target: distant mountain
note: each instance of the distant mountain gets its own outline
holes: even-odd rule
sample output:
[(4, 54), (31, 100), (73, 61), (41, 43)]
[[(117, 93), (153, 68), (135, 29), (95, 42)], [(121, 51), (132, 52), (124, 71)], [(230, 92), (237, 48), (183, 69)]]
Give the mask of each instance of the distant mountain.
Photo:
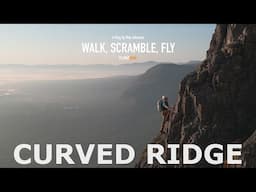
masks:
[(200, 60), (193, 60), (186, 62), (181, 62), (176, 64), (180, 64), (185, 65), (183, 64), (190, 65), (196, 65), (194, 66), (199, 65), (203, 62)]
[(102, 69), (107, 68), (128, 68), (139, 67), (143, 67), (150, 68), (158, 64), (159, 64), (159, 62), (151, 61), (146, 61), (148, 62), (136, 63), (131, 63), (115, 65), (111, 64), (92, 64), (88, 65), (84, 64), (36, 64), (32, 65), (28, 64), (0, 64), (0, 67), (9, 67), (16, 68), (16, 67), (23, 68), (25, 67), (30, 68), (36, 68), (40, 67), (49, 68), (87, 68), (98, 68)]
[(138, 66), (143, 67), (141, 66), (148, 67), (152, 67), (160, 63), (161, 62), (152, 61), (148, 61), (146, 62), (137, 63), (133, 63), (123, 64), (117, 65), (115, 66), (127, 67), (136, 66), (137, 67)]
[(0, 64), (0, 76), (2, 80), (6, 79), (25, 80), (54, 80), (77, 79), (100, 78), (106, 77), (129, 76), (135, 76), (143, 73), (150, 68), (158, 64), (157, 62), (149, 61), (149, 62), (114, 65), (110, 64), (93, 64), (89, 65), (69, 64), (58, 64), (52, 65), (42, 64), (38, 65), (14, 64)]
[(129, 88), (124, 92), (124, 97), (128, 99), (133, 99), (142, 104), (143, 105), (148, 105), (154, 107), (157, 99), (163, 95), (169, 96), (169, 102), (173, 104), (176, 100), (176, 96), (178, 92), (179, 87), (179, 83), (186, 74), (194, 70), (196, 66), (190, 65), (179, 65), (170, 63), (168, 64), (160, 64), (153, 67), (149, 69), (143, 74), (139, 76), (134, 80)]

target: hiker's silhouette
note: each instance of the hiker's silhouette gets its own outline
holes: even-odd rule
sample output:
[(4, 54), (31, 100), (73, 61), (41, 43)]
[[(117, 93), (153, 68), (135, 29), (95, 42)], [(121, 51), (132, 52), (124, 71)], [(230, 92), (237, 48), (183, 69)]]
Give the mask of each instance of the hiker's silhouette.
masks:
[(168, 99), (168, 97), (164, 96), (162, 96), (160, 100), (158, 102), (158, 109), (160, 113), (161, 111), (162, 120), (160, 132), (163, 133), (168, 133), (170, 119), (171, 109), (169, 106)]

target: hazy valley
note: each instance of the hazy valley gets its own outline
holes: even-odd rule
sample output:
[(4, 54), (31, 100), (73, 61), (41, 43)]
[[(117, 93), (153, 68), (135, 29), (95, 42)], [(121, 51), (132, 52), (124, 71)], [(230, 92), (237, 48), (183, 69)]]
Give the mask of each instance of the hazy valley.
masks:
[[(1, 151), (0, 164), (4, 167), (9, 167), (18, 166), (13, 159), (13, 150), (15, 146), (21, 143), (27, 143), (31, 144), (38, 143), (43, 144), (68, 143), (72, 144), (79, 143), (83, 144), (96, 143), (127, 143), (133, 146), (138, 154), (141, 152), (144, 147), (145, 143), (149, 142), (154, 134), (159, 132), (160, 116), (156, 109), (156, 101), (162, 94), (167, 95), (170, 99), (171, 104), (175, 103), (180, 81), (184, 76), (195, 68), (195, 64), (186, 65), (162, 64), (158, 65), (154, 61), (149, 63), (118, 66), (114, 66), (100, 65), (92, 67), (87, 66), (86, 70), (82, 70), (82, 66), (68, 66), (64, 67), (52, 66), (48, 67), (42, 66), (38, 68), (34, 66), (19, 68), (14, 70), (15, 66), (2, 66), (0, 73), (8, 75), (7, 71), (12, 75), (16, 73), (20, 77), (25, 74), (26, 78), (9, 79), (2, 76), (2, 80), (0, 86), (0, 108), (1, 135), (0, 141)], [(97, 79), (79, 79), (84, 77), (85, 71), (97, 74), (109, 74)], [(53, 74), (52, 77), (56, 76), (56, 70), (59, 74), (58, 78), (53, 78), (45, 76), (38, 76), (38, 73), (45, 74)], [(90, 167), (96, 166), (96, 162), (91, 162)], [(67, 75), (73, 74), (72, 79)]]

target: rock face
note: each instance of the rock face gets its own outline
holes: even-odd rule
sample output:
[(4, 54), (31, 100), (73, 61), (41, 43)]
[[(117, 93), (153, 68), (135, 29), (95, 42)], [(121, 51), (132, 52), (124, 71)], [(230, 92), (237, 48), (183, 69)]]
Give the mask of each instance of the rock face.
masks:
[(243, 159), (242, 157), (243, 162), (243, 166), (249, 168), (255, 168), (256, 166), (256, 131), (254, 131), (254, 133), (244, 142), (243, 147)]
[[(220, 24), (217, 25), (211, 41), (209, 50), (207, 52), (207, 56), (197, 70), (187, 75), (181, 82), (177, 101), (175, 107), (175, 113), (171, 120), (170, 131), (167, 140), (168, 143), (195, 143), (203, 147), (211, 143), (218, 143), (222, 144), (233, 143), (244, 143), (243, 164), (244, 167), (256, 167), (256, 132), (253, 134), (256, 129), (256, 48), (256, 25), (252, 24)], [(208, 166), (205, 162), (201, 162), (195, 166), (203, 167)], [(147, 167), (147, 165), (140, 166), (140, 161), (136, 167)]]

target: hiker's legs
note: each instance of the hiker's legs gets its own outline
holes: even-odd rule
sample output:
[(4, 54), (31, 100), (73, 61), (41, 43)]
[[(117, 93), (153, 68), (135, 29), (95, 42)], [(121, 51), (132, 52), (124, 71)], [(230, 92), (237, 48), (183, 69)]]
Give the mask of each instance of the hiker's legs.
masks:
[[(164, 110), (162, 113), (162, 121), (161, 128), (161, 132), (165, 132), (165, 126), (169, 124), (168, 123), (170, 120), (170, 110)], [(169, 129), (167, 128), (166, 128), (167, 130)]]
[(170, 124), (168, 124), (170, 120), (170, 110), (166, 110), (165, 121), (165, 129), (168, 134), (168, 125)]
[(165, 129), (166, 122), (168, 122), (168, 110), (166, 110), (162, 112), (162, 121), (161, 128), (161, 132), (164, 132), (164, 127)]
[(170, 119), (170, 110), (167, 110), (166, 114), (167, 112), (166, 117), (166, 121), (168, 122)]
[(161, 114), (162, 118), (161, 127), (160, 133), (161, 132), (163, 131), (165, 122), (164, 111), (162, 111)]

